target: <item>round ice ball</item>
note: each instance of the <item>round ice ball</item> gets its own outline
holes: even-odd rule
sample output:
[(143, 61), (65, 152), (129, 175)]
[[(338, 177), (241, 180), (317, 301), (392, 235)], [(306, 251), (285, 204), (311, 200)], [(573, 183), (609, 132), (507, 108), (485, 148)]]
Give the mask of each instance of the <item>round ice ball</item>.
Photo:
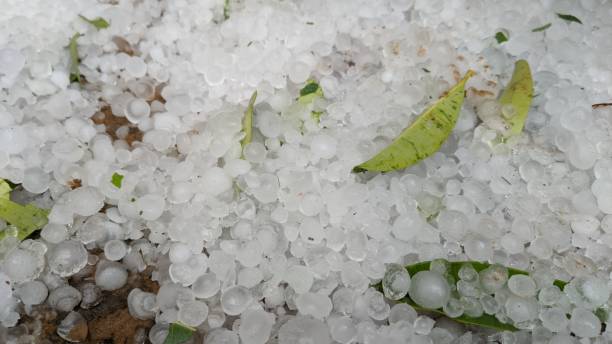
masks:
[(179, 306), (178, 317), (181, 322), (189, 326), (198, 326), (203, 323), (206, 319), (209, 313), (209, 309), (206, 303), (201, 301), (194, 300), (189, 302), (181, 303)]
[(102, 290), (106, 290), (110, 291), (119, 289), (125, 285), (127, 281), (128, 275), (127, 269), (121, 264), (116, 262), (106, 261), (100, 261), (96, 269), (95, 278), (96, 283)]
[(81, 302), (82, 296), (80, 292), (75, 288), (71, 286), (67, 285), (55, 289), (50, 293), (48, 301), (49, 305), (54, 308), (62, 312), (69, 312)]
[(232, 185), (232, 180), (222, 168), (216, 167), (209, 167), (203, 173), (200, 181), (203, 188), (205, 192), (212, 196), (218, 195), (225, 191), (230, 189)]
[(220, 286), (220, 282), (214, 273), (205, 273), (197, 278), (191, 287), (193, 292), (196, 297), (201, 298), (209, 298), (217, 294), (219, 290)]
[(220, 298), (220, 302), (223, 309), (226, 314), (231, 315), (238, 315), (248, 308), (251, 303), (253, 299), (250, 290), (242, 286), (232, 286), (224, 291)]
[(84, 186), (71, 191), (68, 196), (69, 196), (69, 204), (73, 212), (79, 215), (84, 216), (90, 216), (96, 214), (104, 205), (104, 197), (97, 189), (88, 186)]
[(508, 289), (516, 295), (522, 297), (528, 297), (535, 296), (537, 289), (535, 281), (529, 276), (525, 275), (514, 275), (509, 278), (508, 283)]
[(136, 98), (129, 101), (126, 106), (124, 113), (126, 118), (131, 122), (136, 124), (140, 122), (144, 119), (149, 117), (151, 111), (149, 103), (142, 99)]
[(44, 171), (41, 168), (35, 167), (34, 168), (25, 169), (24, 173), (22, 185), (25, 190), (31, 193), (38, 194), (45, 192), (49, 188), (50, 178), (49, 174)]
[(43, 282), (36, 280), (21, 284), (16, 290), (16, 293), (20, 298), (23, 303), (27, 305), (36, 305), (40, 304), (45, 301), (48, 295), (48, 291), (47, 287)]
[(409, 293), (411, 299), (420, 306), (431, 309), (437, 309), (443, 307), (448, 301), (450, 297), (450, 287), (447, 281), (441, 274), (431, 271), (420, 271), (412, 277)]
[(47, 256), (49, 268), (54, 273), (62, 277), (70, 276), (81, 270), (87, 264), (88, 254), (82, 243), (72, 240), (68, 240), (60, 243), (51, 249)]
[(128, 307), (129, 312), (131, 316), (143, 320), (155, 318), (155, 314), (154, 310), (156, 306), (156, 295), (151, 293), (145, 292), (138, 288), (133, 288), (130, 292), (127, 299)]
[(240, 339), (238, 335), (234, 332), (224, 328), (217, 328), (208, 333), (204, 342), (204, 343), (209, 344), (239, 344)]
[(262, 310), (250, 310), (242, 314), (239, 330), (239, 335), (243, 344), (266, 344), (269, 338), (275, 321), (275, 316)]
[(260, 163), (264, 161), (266, 157), (267, 151), (264, 145), (260, 143), (256, 142), (251, 142), (244, 147), (244, 156), (247, 161), (254, 163)]
[(9, 276), (12, 282), (17, 283), (25, 282), (37, 278), (44, 268), (44, 260), (43, 255), (31, 250), (20, 248), (15, 248), (6, 255), (1, 266), (4, 273)]
[(382, 283), (384, 295), (388, 298), (392, 300), (399, 300), (407, 295), (410, 288), (411, 283), (411, 279), (409, 274), (406, 269), (402, 266), (398, 264), (389, 264), (389, 265), (383, 278)]
[(325, 159), (329, 159), (335, 156), (337, 148), (337, 141), (332, 136), (321, 134), (314, 137), (311, 142), (311, 150), (314, 155), (321, 158)]
[(596, 336), (600, 333), (601, 327), (601, 322), (591, 311), (581, 308), (575, 308), (572, 312), (569, 326), (571, 331), (579, 337), (591, 338)]
[(123, 258), (127, 253), (127, 246), (125, 242), (121, 240), (113, 239), (115, 240), (109, 240), (104, 246), (104, 254), (107, 259), (113, 261), (117, 261)]

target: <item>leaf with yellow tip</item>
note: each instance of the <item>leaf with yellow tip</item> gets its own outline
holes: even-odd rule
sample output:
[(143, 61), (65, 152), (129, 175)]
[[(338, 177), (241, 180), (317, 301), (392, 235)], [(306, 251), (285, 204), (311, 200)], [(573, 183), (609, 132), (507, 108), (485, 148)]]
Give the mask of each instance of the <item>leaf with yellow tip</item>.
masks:
[(506, 136), (518, 135), (522, 132), (533, 97), (533, 81), (529, 65), (526, 60), (520, 60), (515, 63), (515, 68), (510, 82), (498, 100), (503, 108), (504, 105), (513, 105), (515, 114), (506, 120), (509, 126)]
[(241, 146), (244, 151), (244, 147), (252, 141), (252, 128), (253, 122), (254, 104), (256, 100), (257, 96), (257, 91), (254, 91), (250, 99), (242, 122), (243, 126), (243, 130), (245, 134), (244, 138), (241, 141)]
[(451, 133), (456, 123), (464, 98), (465, 83), (476, 73), (470, 69), (462, 79), (443, 96), (424, 112), (388, 146), (369, 160), (355, 167), (352, 172), (375, 171), (384, 172), (403, 169), (412, 165), (436, 152), (446, 140)]

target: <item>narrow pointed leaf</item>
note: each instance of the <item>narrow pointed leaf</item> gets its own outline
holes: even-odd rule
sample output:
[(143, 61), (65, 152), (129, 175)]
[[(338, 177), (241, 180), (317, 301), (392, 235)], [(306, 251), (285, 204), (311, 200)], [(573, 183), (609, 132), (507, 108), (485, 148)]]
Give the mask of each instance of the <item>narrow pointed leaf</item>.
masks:
[(540, 32), (544, 31), (552, 26), (551, 22), (536, 28), (532, 29), (532, 32)]
[(510, 127), (508, 131), (507, 136), (520, 134), (525, 124), (533, 96), (533, 82), (529, 64), (524, 60), (520, 60), (515, 63), (515, 68), (510, 82), (498, 100), (502, 106), (509, 104), (513, 106), (515, 111), (515, 115), (507, 120)]
[[(500, 322), (494, 315), (484, 314), (482, 316), (476, 317), (471, 317), (464, 315), (452, 319), (460, 323), (473, 326), (492, 329), (500, 331), (517, 331), (518, 329), (511, 324)], [(491, 266), (491, 264), (482, 262), (472, 261), (460, 261), (456, 262), (448, 262), (447, 276), (448, 275), (458, 282), (459, 278), (458, 273), (461, 266), (467, 263), (472, 265), (475, 270), (479, 272)], [(443, 316), (446, 316), (442, 309), (431, 309), (425, 308), (417, 304), (407, 296), (399, 301), (409, 304), (419, 312), (431, 313)], [(405, 267), (411, 277), (421, 271), (429, 271), (431, 261), (428, 261), (406, 266)], [(515, 275), (530, 275), (527, 271), (512, 268), (508, 268), (508, 277)], [(555, 280), (553, 284), (562, 290), (568, 282), (559, 280)], [(380, 282), (375, 287), (382, 292), (382, 286)]]
[(225, 20), (229, 19), (230, 15), (230, 0), (225, 0), (224, 3), (223, 12), (224, 20)]
[(242, 150), (248, 144), (252, 141), (252, 128), (253, 122), (254, 104), (256, 100), (257, 96), (257, 90), (252, 95), (250, 99), (246, 110), (244, 115), (243, 122), (243, 130), (245, 134), (244, 138), (241, 140), (241, 144)]
[(581, 20), (574, 16), (569, 14), (566, 14), (556, 13), (558, 17), (569, 22), (573, 22), (577, 23), (582, 24)]
[(446, 95), (441, 98), (424, 112), (389, 145), (369, 160), (355, 167), (353, 172), (372, 171), (384, 172), (402, 169), (410, 166), (436, 152), (445, 141), (451, 133), (456, 123), (464, 98), (464, 88), (468, 79), (474, 75), (474, 71), (469, 70), (461, 81), (451, 88)]
[(80, 82), (81, 80), (79, 68), (79, 64), (80, 62), (79, 58), (77, 41), (81, 34), (77, 33), (72, 36), (70, 40), (68, 48), (69, 48), (70, 60), (71, 64), (70, 65), (70, 81), (73, 82), (75, 81)]
[(80, 18), (92, 25), (98, 30), (107, 28), (109, 27), (109, 23), (104, 19), (100, 17), (95, 18), (93, 19), (89, 19), (81, 15), (79, 15)]
[(169, 331), (167, 336), (163, 344), (179, 344), (187, 342), (193, 335), (195, 329), (180, 323), (172, 323), (169, 327)]

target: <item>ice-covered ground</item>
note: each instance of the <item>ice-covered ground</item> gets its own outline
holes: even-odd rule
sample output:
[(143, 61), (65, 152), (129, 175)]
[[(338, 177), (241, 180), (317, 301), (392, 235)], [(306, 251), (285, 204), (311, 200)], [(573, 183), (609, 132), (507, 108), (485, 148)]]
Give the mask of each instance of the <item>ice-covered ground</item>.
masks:
[[(471, 343), (486, 338), (506, 343), (607, 343), (612, 332), (602, 331), (593, 312), (608, 305), (612, 251), (612, 106), (591, 106), (612, 101), (612, 3), (604, 0), (556, 1), (496, 1), (386, 0), (230, 1), (228, 20), (223, 17), (223, 0), (36, 0), (4, 0), (0, 2), (0, 177), (23, 186), (22, 196), (52, 210), (39, 238), (19, 243), (11, 237), (0, 243), (0, 321), (10, 328), (34, 306), (45, 302), (62, 312), (78, 311), (83, 292), (69, 285), (68, 278), (88, 265), (96, 264), (95, 282), (103, 291), (123, 287), (128, 275), (151, 266), (161, 287), (157, 295), (135, 289), (128, 299), (132, 316), (156, 319), (148, 337), (155, 344), (163, 343), (169, 323), (180, 322), (197, 328), (206, 344), (438, 343)], [(407, 264), (436, 259), (488, 261), (535, 272), (532, 277), (516, 278), (493, 300), (464, 286), (453, 298), (453, 311), (483, 308), (527, 331), (498, 334), (462, 327), (447, 320), (418, 316), (408, 305), (394, 305), (368, 286), (383, 279), (387, 264)], [(383, 148), (431, 102), (444, 94), (469, 68), (474, 70), (458, 125), (440, 152), (408, 170), (384, 174), (351, 174), (351, 169)], [(523, 135), (500, 144), (496, 130), (481, 123), (477, 115), (484, 99), (495, 97), (509, 80), (515, 60), (527, 59), (534, 75), (536, 93)], [(255, 134), (241, 160), (242, 117), (252, 92), (258, 91), (254, 120)], [(70, 83), (69, 39), (77, 32), (83, 84)], [(307, 105), (296, 102), (300, 90), (310, 78), (321, 84), (324, 96)], [(77, 16), (108, 19), (109, 28), (98, 30)], [(550, 288), (553, 278), (575, 282), (562, 293)], [(420, 278), (425, 289), (440, 282), (433, 275)], [(556, 13), (572, 14), (583, 24), (561, 19)], [(111, 112), (120, 124), (112, 128), (106, 120)], [(124, 176), (120, 187), (112, 184), (113, 174)], [(497, 31), (508, 35), (508, 42), (496, 42)], [(320, 123), (313, 118), (312, 111), (320, 112)], [(102, 248), (99, 260), (90, 254)]]

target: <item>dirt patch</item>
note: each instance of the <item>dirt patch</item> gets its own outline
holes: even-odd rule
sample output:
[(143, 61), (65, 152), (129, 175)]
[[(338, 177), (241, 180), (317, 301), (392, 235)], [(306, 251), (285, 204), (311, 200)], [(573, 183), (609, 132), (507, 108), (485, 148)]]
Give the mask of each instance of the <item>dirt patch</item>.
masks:
[(128, 127), (128, 133), (124, 139), (131, 148), (134, 142), (141, 142), (143, 137), (143, 132), (138, 129), (138, 127), (130, 122), (124, 117), (115, 116), (112, 111), (110, 106), (105, 105), (91, 118), (94, 123), (98, 125), (105, 125), (105, 132), (111, 137), (113, 141), (119, 139), (116, 132), (119, 128), (124, 126)]
[[(87, 322), (73, 328), (70, 332), (69, 337), (82, 339), (80, 343), (93, 344), (135, 344), (148, 343), (147, 339), (148, 331), (154, 324), (154, 320), (141, 320), (133, 318), (129, 313), (127, 305), (127, 297), (132, 288), (139, 288), (147, 292), (157, 293), (159, 286), (156, 282), (151, 280), (152, 267), (142, 272), (129, 274), (127, 285), (117, 290), (102, 292), (100, 303), (88, 309), (77, 307), (73, 310), (82, 315)], [(59, 313), (45, 305), (40, 305), (35, 308), (30, 316), (23, 316), (21, 323), (25, 325), (31, 334), (35, 334), (37, 344), (45, 344), (68, 343), (57, 335), (57, 329), (60, 323), (67, 313)], [(80, 283), (87, 282), (92, 282), (95, 269), (91, 269), (84, 275), (69, 279), (70, 284), (76, 286)]]

